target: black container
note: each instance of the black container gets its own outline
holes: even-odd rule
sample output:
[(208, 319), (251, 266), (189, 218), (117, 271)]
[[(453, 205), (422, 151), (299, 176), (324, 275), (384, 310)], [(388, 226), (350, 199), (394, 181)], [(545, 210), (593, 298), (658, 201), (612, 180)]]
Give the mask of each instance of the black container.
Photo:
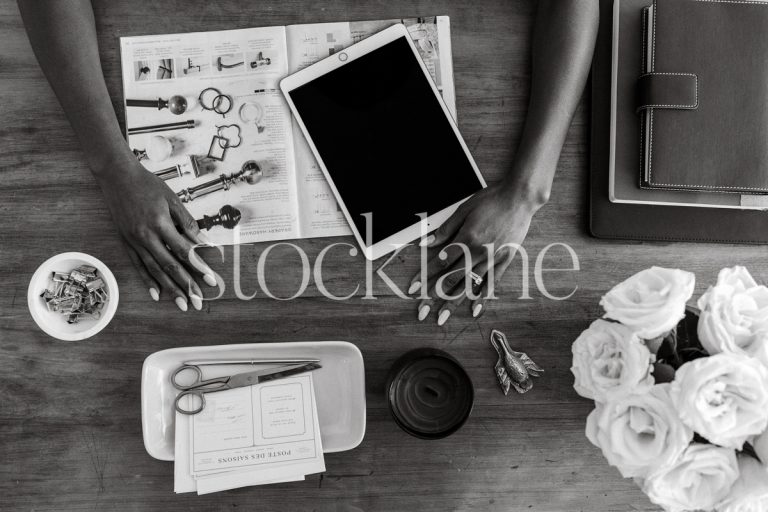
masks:
[(387, 378), (386, 390), (389, 409), (395, 421), (405, 432), (422, 439), (438, 439), (446, 437), (457, 431), (470, 416), (474, 401), (474, 389), (471, 379), (461, 364), (449, 354), (441, 350), (430, 348), (420, 348), (408, 352), (399, 358), (392, 367)]

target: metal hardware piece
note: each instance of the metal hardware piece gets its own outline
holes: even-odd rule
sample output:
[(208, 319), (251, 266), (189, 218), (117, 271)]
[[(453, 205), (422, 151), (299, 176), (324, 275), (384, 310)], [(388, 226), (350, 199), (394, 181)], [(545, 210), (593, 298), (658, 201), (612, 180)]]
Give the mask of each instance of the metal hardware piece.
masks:
[(151, 133), (184, 129), (191, 129), (195, 128), (195, 120), (188, 120), (174, 123), (170, 123), (130, 128), (128, 130), (128, 135), (133, 135), (147, 133)]
[(544, 371), (525, 353), (512, 350), (508, 343), (506, 336), (500, 331), (494, 329), (490, 336), (490, 343), (496, 351), (499, 357), (494, 367), (495, 373), (503, 392), (506, 396), (512, 387), (519, 393), (525, 393), (533, 387), (533, 381), (531, 377), (539, 377)]
[(184, 189), (177, 193), (183, 203), (191, 202), (195, 199), (219, 190), (229, 190), (230, 187), (239, 183), (254, 184), (260, 181), (263, 175), (263, 171), (257, 162), (252, 159), (244, 163), (240, 171), (232, 173), (228, 175), (222, 173), (219, 177), (202, 184)]
[(240, 210), (230, 205), (226, 205), (221, 208), (217, 214), (212, 216), (204, 215), (203, 218), (196, 221), (199, 229), (209, 230), (216, 226), (221, 226), (226, 229), (232, 229), (238, 225), (242, 217)]
[(186, 76), (186, 74), (190, 74), (194, 69), (195, 68), (197, 68), (197, 73), (201, 72), (201, 66), (199, 65), (193, 65), (191, 58), (188, 57), (187, 67), (183, 68), (183, 72)]
[(106, 290), (106, 286), (102, 278), (98, 276), (96, 268), (89, 265), (81, 265), (68, 273), (60, 272), (52, 272), (51, 279), (48, 287), (41, 295), (49, 311), (58, 312), (67, 317), (67, 322), (71, 324), (76, 323), (83, 317), (88, 316), (99, 318), (104, 305), (109, 298)]
[(244, 64), (244, 61), (240, 61), (235, 63), (228, 64), (224, 64), (222, 61), (222, 57), (220, 55), (217, 59), (217, 68), (220, 73), (223, 69), (227, 69), (234, 68), (240, 66)]
[(126, 99), (126, 106), (133, 107), (140, 107), (157, 108), (158, 111), (168, 107), (170, 112), (176, 115), (183, 114), (187, 109), (188, 104), (186, 98), (179, 95), (175, 95), (166, 100), (159, 98), (154, 100)]
[(154, 175), (165, 181), (179, 177), (181, 177), (183, 173), (179, 164), (174, 166), (156, 171), (152, 171)]
[(222, 115), (223, 117), (232, 109), (233, 103), (232, 97), (223, 93), (218, 89), (214, 87), (209, 87), (200, 92), (198, 97), (198, 101), (202, 109), (215, 112)]

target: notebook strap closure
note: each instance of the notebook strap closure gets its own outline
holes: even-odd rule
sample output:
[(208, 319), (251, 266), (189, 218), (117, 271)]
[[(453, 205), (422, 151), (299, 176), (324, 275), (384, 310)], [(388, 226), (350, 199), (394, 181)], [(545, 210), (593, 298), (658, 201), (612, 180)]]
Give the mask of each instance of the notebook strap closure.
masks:
[(640, 76), (636, 83), (636, 111), (639, 112), (643, 110), (653, 108), (676, 109), (685, 109), (689, 110), (698, 108), (698, 79), (695, 74), (685, 73), (675, 73), (651, 72)]

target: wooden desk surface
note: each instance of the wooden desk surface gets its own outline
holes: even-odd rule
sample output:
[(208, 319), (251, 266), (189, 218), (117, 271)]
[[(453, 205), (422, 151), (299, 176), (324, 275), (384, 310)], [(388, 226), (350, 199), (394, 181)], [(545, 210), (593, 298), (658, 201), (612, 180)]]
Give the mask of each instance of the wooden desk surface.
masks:
[[(526, 244), (531, 262), (548, 243), (568, 242), (580, 256), (581, 272), (546, 277), (553, 294), (579, 287), (571, 299), (560, 302), (549, 300), (533, 289), (531, 300), (520, 300), (521, 268), (519, 260), (508, 273), (502, 298), (477, 322), (465, 311), (440, 329), (434, 322), (416, 323), (414, 301), (400, 300), (377, 279), (375, 300), (356, 299), (340, 303), (324, 298), (312, 284), (304, 298), (286, 303), (259, 294), (252, 301), (238, 301), (229, 289), (224, 299), (206, 303), (203, 313), (180, 313), (172, 303), (151, 303), (123, 248), (69, 126), (36, 63), (13, 1), (1, 0), (0, 7), (0, 363), (0, 510), (421, 510), (509, 510), (618, 511), (655, 509), (631, 481), (622, 480), (584, 436), (584, 421), (592, 405), (574, 394), (570, 370), (570, 343), (598, 314), (598, 297), (618, 281), (649, 265), (679, 266), (698, 273), (697, 296), (714, 278), (719, 268), (737, 263), (747, 265), (758, 280), (768, 282), (768, 261), (765, 247), (689, 244), (627, 243), (596, 240), (587, 235), (588, 100), (581, 105), (564, 148), (550, 203), (534, 219)], [(177, 346), (302, 340), (348, 340), (358, 345), (365, 357), (368, 428), (358, 449), (326, 456), (327, 472), (296, 483), (241, 489), (202, 497), (173, 494), (173, 464), (152, 459), (143, 448), (140, 415), (140, 373), (143, 359), (154, 351)], [(96, 3), (103, 67), (116, 106), (121, 100), (118, 36), (330, 21), (444, 14), (451, 16), (460, 127), (486, 178), (496, 181), (509, 165), (524, 121), (529, 83), (529, 48), (534, 2), (501, 0), (411, 2), (403, 0), (383, 2), (278, 0), (207, 2), (139, 2), (121, 0)], [(398, 355), (420, 345), (446, 348), (466, 365), (476, 386), (476, 406), (466, 427), (446, 440), (426, 442), (405, 435), (389, 418), (382, 391), (387, 370)], [(32, 272), (48, 256), (73, 249), (96, 255), (112, 269), (120, 284), (120, 307), (104, 332), (85, 342), (58, 342), (35, 327), (27, 309), (26, 290)], [(487, 340), (491, 328), (500, 328), (547, 370), (528, 395), (503, 397), (493, 377), (494, 354)], [(324, 266), (327, 288), (341, 295), (364, 281), (365, 260), (341, 254), (327, 260)], [(276, 295), (290, 295), (300, 282), (299, 258), (287, 251), (282, 264), (276, 250), (268, 284)], [(414, 251), (387, 267), (388, 274), (403, 287), (418, 267)], [(242, 247), (246, 291), (256, 290), (255, 263), (264, 245)], [(210, 262), (229, 284), (232, 280), (232, 250), (226, 250), (224, 263)], [(298, 241), (313, 261), (328, 239)], [(552, 269), (569, 262), (565, 252), (554, 250), (545, 260)]]

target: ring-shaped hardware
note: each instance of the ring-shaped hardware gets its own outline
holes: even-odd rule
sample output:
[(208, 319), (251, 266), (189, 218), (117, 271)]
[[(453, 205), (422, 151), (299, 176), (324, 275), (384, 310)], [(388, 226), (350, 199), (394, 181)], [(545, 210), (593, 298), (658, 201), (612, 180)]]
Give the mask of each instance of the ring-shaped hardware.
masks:
[(469, 272), (469, 276), (472, 280), (476, 286), (480, 286), (483, 282), (483, 277), (473, 271)]
[[(219, 144), (222, 149), (231, 148), (236, 148), (240, 146), (242, 142), (241, 131), (240, 126), (236, 124), (231, 124), (227, 125), (223, 125), (217, 126), (217, 134), (219, 138)], [(237, 143), (232, 145), (231, 141), (235, 138), (226, 135), (226, 129), (230, 128), (235, 128), (237, 131), (236, 137), (237, 139)]]
[[(202, 411), (205, 406), (205, 393), (193, 390), (188, 390), (180, 393), (176, 398), (174, 404), (175, 410), (182, 414), (187, 415), (193, 415), (197, 414)], [(180, 407), (179, 402), (182, 398), (189, 395), (199, 397), (200, 403), (198, 408), (191, 410), (187, 410)]]
[[(177, 389), (185, 391), (193, 388), (202, 381), (202, 373), (201, 369), (197, 366), (193, 365), (182, 365), (174, 371), (171, 377), (171, 382), (173, 386)], [(180, 385), (176, 380), (177, 375), (186, 370), (190, 370), (196, 373), (196, 377), (193, 383), (189, 385)]]
[[(208, 152), (206, 156), (212, 160), (223, 161), (226, 155), (227, 149), (230, 148), (228, 139), (223, 138), (218, 135), (214, 135), (211, 142)], [(214, 152), (217, 145), (221, 150), (221, 151)]]
[[(221, 93), (215, 97), (213, 103), (213, 111), (223, 116), (230, 112), (233, 105), (233, 101), (231, 97), (227, 95)], [(224, 103), (226, 107), (222, 107), (222, 103)]]
[[(220, 90), (214, 87), (209, 87), (203, 90), (202, 90), (198, 97), (198, 102), (204, 110), (215, 111), (215, 102), (217, 97), (223, 96)], [(214, 96), (210, 97), (212, 93)], [(207, 95), (209, 98), (205, 99)]]
[(239, 116), (242, 122), (248, 124), (252, 123), (258, 125), (265, 114), (263, 108), (258, 102), (244, 102), (239, 109)]

